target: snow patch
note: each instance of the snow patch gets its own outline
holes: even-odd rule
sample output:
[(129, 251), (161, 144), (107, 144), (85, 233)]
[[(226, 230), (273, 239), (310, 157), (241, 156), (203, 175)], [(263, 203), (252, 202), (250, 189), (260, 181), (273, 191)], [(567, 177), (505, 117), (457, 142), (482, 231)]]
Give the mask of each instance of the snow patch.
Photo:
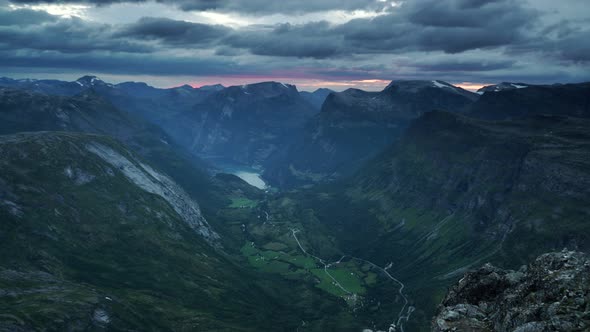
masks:
[(19, 205), (14, 202), (7, 200), (3, 200), (1, 201), (0, 202), (0, 206), (4, 207), (8, 210), (10, 214), (16, 217), (22, 217), (23, 215), (22, 209)]
[(433, 80), (432, 83), (433, 83), (435, 87), (442, 88), (446, 88), (444, 87), (448, 88), (449, 87), (435, 80)]
[(75, 184), (78, 185), (83, 185), (88, 183), (94, 180), (95, 178), (95, 176), (91, 174), (85, 172), (79, 169), (76, 169), (76, 173)]
[(455, 88), (446, 84), (439, 82), (441, 81), (433, 80), (432, 83), (433, 83), (435, 87), (440, 88), (445, 88), (453, 90), (455, 90)]
[(105, 161), (121, 171), (130, 181), (142, 189), (148, 192), (159, 196), (168, 202), (175, 211), (193, 231), (200, 235), (211, 244), (217, 246), (216, 242), (220, 237), (210, 226), (202, 215), (199, 207), (182, 188), (171, 179), (153, 169), (149, 166), (137, 161), (133, 162), (109, 147), (95, 142), (86, 145), (86, 149), (90, 152), (95, 154)]
[(71, 166), (70, 168), (69, 166), (64, 169), (64, 174), (69, 178), (73, 178), (74, 174), (71, 168)]
[(527, 88), (528, 86), (525, 85), (511, 84), (511, 86), (517, 89)]
[(110, 323), (110, 317), (106, 311), (102, 309), (96, 309), (93, 314), (93, 319), (97, 322), (101, 324), (106, 324)]
[(83, 185), (88, 183), (94, 180), (95, 176), (80, 169), (72, 169), (72, 167), (71, 166), (67, 166), (64, 170), (64, 175), (75, 182), (76, 185)]

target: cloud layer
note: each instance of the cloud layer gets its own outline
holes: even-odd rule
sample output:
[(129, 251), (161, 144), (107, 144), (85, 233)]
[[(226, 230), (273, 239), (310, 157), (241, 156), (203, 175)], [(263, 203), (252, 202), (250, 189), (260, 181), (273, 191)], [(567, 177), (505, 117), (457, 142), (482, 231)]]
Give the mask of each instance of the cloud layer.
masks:
[[(157, 10), (150, 10), (155, 3), (138, 0), (122, 1), (15, 0), (0, 2), (0, 69), (11, 73), (39, 71), (94, 72), (129, 75), (193, 75), (199, 77), (219, 77), (230, 76), (307, 77), (311, 80), (336, 80), (415, 78), (435, 77), (458, 82), (464, 81), (483, 82), (516, 78), (532, 82), (590, 80), (590, 15), (572, 14), (571, 5), (584, 11), (585, 2), (576, 0), (560, 5), (549, 1), (481, 0), (409, 0), (401, 2), (374, 0), (317, 1), (299, 0), (273, 1), (185, 0), (157, 1), (157, 5), (173, 14), (163, 18)], [(108, 6), (132, 6), (143, 17), (131, 22), (102, 22), (91, 14), (106, 10)], [(89, 15), (51, 15), (52, 9), (67, 10), (71, 4), (83, 5)], [(335, 15), (348, 15), (352, 18), (345, 21), (330, 19)], [(232, 25), (232, 20), (246, 23)]]

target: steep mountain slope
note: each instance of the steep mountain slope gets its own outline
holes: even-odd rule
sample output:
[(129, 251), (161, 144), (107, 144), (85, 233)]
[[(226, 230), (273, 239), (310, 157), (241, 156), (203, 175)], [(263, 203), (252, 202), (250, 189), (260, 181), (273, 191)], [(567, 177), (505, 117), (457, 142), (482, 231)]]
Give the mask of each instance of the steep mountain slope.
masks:
[[(98, 330), (180, 331), (184, 330), (225, 331), (293, 330), (301, 324), (302, 317), (307, 320), (320, 319), (317, 313), (307, 314), (305, 308), (297, 304), (298, 293), (305, 290), (242, 268), (220, 250), (213, 249), (219, 246), (219, 238), (200, 213), (198, 205), (170, 178), (144, 162), (117, 142), (107, 137), (86, 134), (41, 132), (0, 136), (0, 330), (21, 331), (42, 329), (79, 331)], [(318, 301), (311, 291), (308, 297), (311, 301)]]
[[(336, 296), (327, 296), (325, 291), (317, 287), (314, 275), (293, 274), (296, 279), (276, 276), (248, 264), (257, 257), (243, 255), (241, 249), (252, 241), (245, 229), (246, 225), (258, 225), (262, 222), (255, 203), (264, 200), (266, 194), (232, 175), (218, 174), (212, 178), (161, 131), (145, 122), (119, 110), (92, 91), (73, 97), (51, 96), (10, 89), (0, 89), (0, 134), (18, 133), (1, 137), (0, 157), (0, 240), (3, 244), (0, 260), (0, 311), (7, 314), (0, 317), (0, 330), (28, 330), (45, 326), (53, 330), (123, 329), (140, 330), (295, 330), (303, 324), (308, 332), (361, 327), (348, 305)], [(81, 133), (81, 131), (111, 135), (122, 140), (126, 147), (109, 138)], [(11, 252), (22, 252), (24, 256), (10, 256)], [(43, 130), (61, 130), (57, 134)], [(144, 159), (134, 156), (137, 151)]]
[(587, 129), (590, 123), (584, 119), (550, 116), (540, 116), (516, 122), (484, 122), (445, 112), (429, 112), (420, 117), (408, 130), (401, 140), (358, 172), (352, 180), (293, 194), (301, 209), (313, 209), (316, 216), (337, 241), (338, 247), (347, 249), (350, 254), (363, 257), (383, 266), (393, 262), (390, 272), (405, 284), (416, 310), (413, 315), (414, 329), (426, 329), (435, 305), (440, 302), (443, 288), (467, 269), (488, 260), (497, 261), (509, 267), (522, 264), (540, 253), (565, 247), (590, 250), (590, 223), (586, 222), (590, 211), (587, 203), (590, 198), (590, 136)]
[(495, 86), (490, 86), (480, 90), (483, 94), (476, 103), (472, 104), (469, 114), (478, 118), (494, 120), (516, 119), (536, 114), (550, 114), (589, 118), (590, 114), (590, 83), (555, 85), (532, 85), (503, 83)]
[(19, 90), (0, 88), (0, 134), (11, 134), (21, 132), (46, 131), (61, 131), (95, 133), (111, 136), (123, 142), (126, 146), (169, 174), (176, 180), (184, 186), (187, 191), (201, 202), (217, 199), (210, 191), (212, 184), (207, 170), (208, 164), (197, 158), (178, 145), (161, 129), (137, 117), (121, 111), (92, 90), (73, 97), (51, 96)]
[(322, 111), (308, 125), (304, 136), (283, 153), (263, 175), (274, 184), (287, 187), (300, 184), (316, 183), (320, 181), (333, 179), (344, 174), (350, 174), (366, 161), (390, 144), (401, 135), (410, 122), (425, 112), (438, 109), (456, 112), (461, 112), (476, 99), (477, 95), (441, 81), (394, 81), (381, 92), (367, 92), (356, 89), (350, 89), (340, 93), (331, 93), (323, 104)]
[(192, 111), (186, 112), (175, 119), (175, 131), (170, 133), (182, 144), (198, 155), (208, 155), (225, 158), (250, 165), (261, 165), (275, 152), (285, 145), (302, 129), (304, 124), (315, 112), (312, 106), (302, 99), (295, 86), (272, 82), (267, 82), (249, 85), (229, 87), (211, 95), (196, 105)]
[(162, 144), (168, 137), (158, 128), (142, 120), (128, 115), (120, 111), (107, 101), (91, 90), (73, 97), (63, 97), (40, 94), (23, 90), (0, 88), (0, 115), (2, 119), (0, 126), (0, 132), (4, 134), (25, 131), (54, 130), (88, 132), (108, 134), (136, 147), (141, 136), (149, 136)]
[(300, 94), (302, 97), (304, 99), (318, 110), (318, 111), (321, 110), (322, 105), (329, 94), (335, 92), (331, 90), (326, 88), (321, 88), (311, 92), (305, 91), (301, 91)]

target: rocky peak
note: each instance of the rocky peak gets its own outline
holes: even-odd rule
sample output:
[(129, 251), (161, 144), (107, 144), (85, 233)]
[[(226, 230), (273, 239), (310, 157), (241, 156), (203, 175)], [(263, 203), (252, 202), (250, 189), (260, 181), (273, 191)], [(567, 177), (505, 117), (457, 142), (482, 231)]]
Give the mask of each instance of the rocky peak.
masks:
[(147, 84), (148, 83), (142, 82), (128, 81), (130, 82), (125, 82), (117, 84), (117, 87), (140, 87), (145, 88), (152, 87)]
[(299, 97), (299, 93), (294, 85), (285, 84), (276, 82), (262, 82), (260, 83), (250, 84), (238, 86), (231, 86), (213, 94), (214, 98), (219, 100), (230, 101), (233, 103), (237, 103), (248, 102), (265, 99), (273, 98), (281, 96)]
[(326, 88), (319, 88), (317, 89), (311, 93), (315, 94), (328, 94), (332, 92), (333, 92), (333, 90)]
[(223, 90), (225, 88), (223, 85), (219, 84), (215, 84), (213, 85), (208, 85), (202, 86), (198, 89), (200, 90), (210, 92), (215, 92)]
[(402, 94), (419, 94), (428, 91), (428, 93), (436, 92), (437, 93), (449, 93), (463, 96), (471, 100), (477, 99), (477, 95), (447, 82), (440, 80), (397, 80), (391, 82), (381, 93), (392, 95), (401, 93)]
[(240, 88), (246, 91), (251, 92), (255, 92), (267, 94), (272, 94), (283, 93), (287, 91), (294, 90), (296, 91), (296, 87), (294, 85), (286, 84), (278, 82), (271, 81), (269, 82), (262, 82), (253, 84), (243, 85)]
[(590, 256), (584, 253), (564, 250), (564, 251), (545, 254), (540, 256), (528, 266), (523, 266), (517, 271), (500, 269), (490, 264), (485, 265), (479, 269), (468, 273), (455, 285), (451, 288), (438, 309), (438, 313), (433, 322), (433, 331), (583, 331), (590, 329)]
[(393, 80), (384, 90), (398, 89), (410, 92), (416, 92), (422, 89), (427, 88), (444, 88), (455, 89), (456, 87), (446, 82), (438, 80)]
[(81, 77), (75, 81), (78, 84), (83, 87), (87, 87), (100, 86), (107, 85), (106, 83), (97, 77), (95, 76), (87, 75), (82, 77)]
[(486, 92), (498, 92), (508, 90), (527, 88), (530, 86), (529, 84), (521, 83), (502, 82), (502, 83), (494, 85), (491, 85), (485, 86), (477, 91), (478, 94), (482, 94)]
[(312, 92), (304, 91), (300, 92), (301, 97), (311, 104), (313, 106), (318, 110), (320, 110), (324, 102), (328, 96), (329, 95), (335, 91), (325, 88), (319, 88)]

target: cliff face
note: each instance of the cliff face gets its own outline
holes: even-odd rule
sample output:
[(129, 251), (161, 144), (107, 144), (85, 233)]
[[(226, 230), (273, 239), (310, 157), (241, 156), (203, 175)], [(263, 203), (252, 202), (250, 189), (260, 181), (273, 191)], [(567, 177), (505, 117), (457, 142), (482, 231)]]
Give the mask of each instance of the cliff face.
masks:
[[(466, 246), (466, 240), (479, 239), (473, 244), (478, 248), (484, 241), (501, 248), (500, 253), (515, 265), (523, 261), (513, 261), (514, 257), (527, 257), (566, 246), (586, 251), (588, 239), (584, 231), (588, 227), (586, 223), (589, 175), (587, 120), (581, 119), (547, 116), (540, 116), (517, 122), (489, 122), (479, 121), (443, 112), (431, 112), (417, 120), (398, 144), (375, 160), (357, 176), (349, 193), (352, 200), (367, 200), (376, 204), (377, 215), (390, 228), (400, 227), (394, 232), (380, 232), (397, 239), (378, 243), (404, 243), (403, 239), (416, 238), (417, 242), (411, 242), (411, 252), (417, 255), (416, 245), (426, 239), (420, 246), (428, 257), (432, 258), (432, 242), (438, 239), (455, 239), (457, 248)], [(445, 256), (451, 253), (448, 241), (442, 245), (440, 254)], [(450, 232), (452, 224), (459, 228)], [(538, 252), (531, 253), (531, 247)], [(386, 250), (379, 247), (378, 252)]]
[(590, 328), (590, 258), (587, 254), (565, 250), (559, 253), (550, 253), (539, 256), (535, 261), (517, 271), (504, 270), (488, 264), (475, 271), (467, 273), (457, 284), (452, 287), (439, 307), (437, 315), (433, 320), (433, 331), (439, 332), (446, 331), (586, 331)]
[(294, 136), (303, 130), (304, 123), (316, 113), (313, 107), (301, 97), (295, 86), (272, 82), (264, 82), (255, 84), (230, 87), (213, 94), (201, 102), (195, 105), (192, 110), (182, 113), (170, 123), (174, 129), (169, 131), (177, 141), (196, 154), (219, 157), (248, 165), (263, 165), (275, 153), (288, 144)]
[(333, 180), (344, 175), (350, 175), (360, 168), (362, 164), (380, 152), (402, 135), (411, 122), (424, 113), (434, 110), (443, 110), (451, 112), (464, 112), (478, 96), (442, 81), (397, 81), (392, 83), (381, 92), (370, 92), (354, 89), (328, 95), (322, 106), (321, 112), (308, 123), (303, 136), (294, 142), (263, 175), (272, 183), (278, 186), (289, 187)]

